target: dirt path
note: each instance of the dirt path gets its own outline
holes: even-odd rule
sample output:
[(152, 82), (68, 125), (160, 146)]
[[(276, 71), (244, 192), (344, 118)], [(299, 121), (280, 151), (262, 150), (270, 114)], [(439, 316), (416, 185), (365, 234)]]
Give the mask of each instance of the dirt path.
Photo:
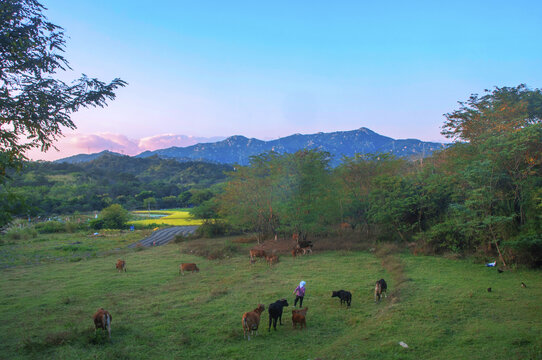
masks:
[(132, 248), (140, 244), (147, 247), (152, 246), (157, 246), (164, 245), (168, 243), (174, 239), (176, 235), (180, 234), (187, 235), (194, 233), (198, 226), (178, 226), (176, 227), (171, 227), (154, 231), (151, 235), (146, 238), (139, 241), (128, 246), (128, 247)]

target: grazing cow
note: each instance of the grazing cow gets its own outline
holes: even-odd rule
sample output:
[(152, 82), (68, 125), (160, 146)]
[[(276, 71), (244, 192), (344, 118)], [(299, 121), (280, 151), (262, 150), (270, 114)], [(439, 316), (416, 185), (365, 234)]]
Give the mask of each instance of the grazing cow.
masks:
[(122, 272), (124, 270), (125, 273), (126, 271), (126, 262), (124, 260), (118, 259), (116, 265), (116, 270), (117, 268), (118, 272)]
[(250, 258), (251, 260), (257, 258), (265, 258), (266, 256), (266, 254), (264, 250), (256, 249), (250, 249)]
[(273, 266), (272, 265), (279, 262), (279, 258), (278, 255), (268, 255), (267, 257), (266, 255), (266, 260), (269, 266)]
[(282, 319), (283, 307), (289, 306), (289, 305), (286, 299), (280, 299), (282, 300), (278, 300), (274, 303), (270, 304), (268, 308), (269, 318), (269, 324), (268, 331), (270, 331), (271, 325), (273, 321), (273, 325), (275, 332), (276, 330), (277, 319), (279, 320), (279, 324), (282, 325)]
[(93, 315), (93, 319), (95, 326), (95, 335), (98, 328), (105, 330), (107, 330), (109, 334), (109, 339), (111, 339), (111, 325), (112, 317), (110, 313), (102, 308), (101, 308), (97, 310), (97, 312)]
[(292, 310), (292, 320), (293, 328), (296, 329), (296, 324), (300, 323), (300, 331), (304, 326), (306, 329), (306, 319), (305, 319), (308, 308), (307, 306), (306, 308), (302, 309), (297, 309)]
[(195, 263), (182, 263), (179, 268), (179, 271), (183, 276), (185, 271), (198, 272), (199, 272), (199, 268), (197, 267)]
[(260, 320), (261, 315), (265, 308), (263, 304), (259, 304), (258, 308), (255, 309), (251, 312), (247, 312), (243, 314), (242, 319), (242, 325), (244, 333), (244, 338), (247, 336), (250, 341), (250, 335), (257, 335), (257, 331), (259, 326)]
[(338, 290), (340, 291), (333, 291), (331, 297), (339, 297), (340, 299), (340, 304), (346, 303), (349, 308), (351, 304), (351, 298), (352, 296), (350, 292), (348, 291), (342, 290)]
[(381, 280), (376, 281), (375, 288), (375, 302), (380, 301), (383, 293), (387, 296), (387, 284), (385, 280), (383, 279), (379, 279)]

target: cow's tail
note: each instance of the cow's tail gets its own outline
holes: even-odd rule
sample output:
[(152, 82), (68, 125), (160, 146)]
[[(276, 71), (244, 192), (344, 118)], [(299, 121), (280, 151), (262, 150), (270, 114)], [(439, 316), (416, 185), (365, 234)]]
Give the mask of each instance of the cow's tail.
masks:
[(247, 317), (245, 316), (243, 319), (243, 324), (244, 336), (245, 338), (248, 334), (248, 340), (250, 340), (250, 329), (249, 329), (247, 321)]

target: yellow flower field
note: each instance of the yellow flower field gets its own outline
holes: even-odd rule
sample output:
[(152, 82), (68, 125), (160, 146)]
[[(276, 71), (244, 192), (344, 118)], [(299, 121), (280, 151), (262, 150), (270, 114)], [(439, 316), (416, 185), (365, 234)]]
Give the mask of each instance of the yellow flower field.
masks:
[[(157, 211), (134, 211), (131, 213), (141, 216), (143, 219), (129, 222), (131, 224), (139, 224), (143, 225), (154, 224), (161, 224), (175, 226), (200, 225), (204, 222), (200, 219), (195, 219), (190, 215), (188, 211), (184, 210), (159, 210)], [(145, 215), (150, 215), (167, 215), (163, 217), (155, 217), (144, 219)]]

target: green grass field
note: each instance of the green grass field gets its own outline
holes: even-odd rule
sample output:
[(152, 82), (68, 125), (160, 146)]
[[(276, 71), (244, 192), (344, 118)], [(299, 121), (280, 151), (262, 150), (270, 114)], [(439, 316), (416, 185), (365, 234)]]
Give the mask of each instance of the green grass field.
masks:
[(159, 218), (151, 218), (147, 219), (130, 221), (129, 223), (132, 224), (148, 225), (151, 224), (164, 225), (177, 226), (200, 225), (203, 223), (203, 220), (195, 219), (191, 216), (187, 210), (159, 210), (150, 212), (144, 211), (134, 211), (133, 213), (144, 217), (144, 216), (148, 214), (155, 215), (167, 215)]
[[(417, 257), (405, 254), (377, 256), (373, 253), (340, 251), (320, 252), (294, 260), (284, 255), (277, 266), (270, 268), (261, 261), (250, 267), (247, 254), (251, 244), (236, 245), (242, 251), (222, 260), (210, 260), (181, 252), (179, 247), (190, 248), (191, 241), (138, 251), (104, 252), (72, 263), (67, 256), (62, 260), (34, 265), (15, 264), (0, 271), (0, 302), (1, 324), (0, 359), (248, 359), (373, 359), (542, 359), (542, 275), (540, 271), (518, 270), (500, 274), (494, 269), (469, 262), (436, 257)], [(276, 331), (267, 332), (267, 309), (263, 315), (259, 334), (249, 342), (243, 339), (241, 315), (262, 303), (266, 306), (284, 296), (293, 305), (293, 291), (301, 279), (307, 281), (304, 305), (309, 307), (306, 330), (292, 330), (291, 307), (285, 308), (282, 326)], [(111, 343), (101, 331), (95, 337), (91, 317), (99, 306), (109, 310), (113, 317)], [(387, 279), (390, 295), (379, 304), (374, 304), (373, 283), (381, 277)], [(331, 298), (331, 290), (347, 289), (353, 293), (352, 308), (341, 307), (337, 298)], [(177, 273), (180, 262), (197, 262), (201, 272), (182, 276)], [(114, 263), (119, 256), (127, 260), (127, 273), (117, 273)], [(232, 245), (232, 239), (208, 240), (207, 246), (224, 243)], [(399, 346), (400, 340), (409, 345), (408, 350)], [(519, 287), (525, 281), (527, 288)], [(112, 237), (108, 241), (121, 241)]]

